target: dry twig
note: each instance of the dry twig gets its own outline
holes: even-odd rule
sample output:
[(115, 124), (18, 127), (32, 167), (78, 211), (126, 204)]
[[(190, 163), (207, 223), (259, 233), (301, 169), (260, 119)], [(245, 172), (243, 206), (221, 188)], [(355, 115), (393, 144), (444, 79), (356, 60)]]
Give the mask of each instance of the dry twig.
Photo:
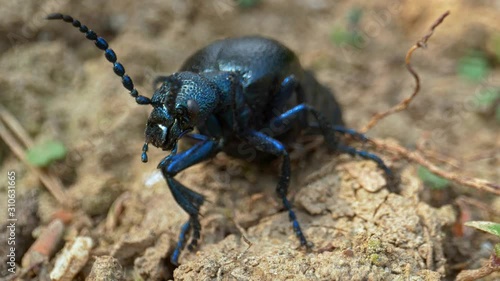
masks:
[(65, 229), (64, 223), (60, 219), (56, 219), (51, 221), (47, 227), (43, 230), (37, 240), (33, 243), (25, 254), (22, 259), (22, 264), (24, 268), (33, 267), (31, 266), (37, 265), (49, 260), (55, 253), (62, 240)]
[(420, 89), (420, 80), (418, 75), (415, 71), (411, 65), (411, 57), (414, 51), (419, 48), (426, 48), (428, 39), (432, 36), (436, 27), (440, 25), (443, 21), (451, 12), (447, 11), (437, 19), (431, 27), (428, 33), (418, 41), (411, 47), (407, 53), (405, 61), (407, 69), (414, 78), (416, 83), (415, 88), (411, 96), (405, 99), (395, 106), (384, 112), (375, 114), (369, 122), (359, 131), (363, 133), (367, 131), (371, 128), (375, 126), (379, 121), (387, 116), (406, 109), (410, 103), (416, 96)]
[(124, 192), (113, 202), (111, 207), (109, 209), (107, 217), (106, 216), (105, 230), (109, 232), (113, 232), (118, 225), (119, 221), (119, 218), (122, 214), (125, 208), (125, 202), (130, 199), (131, 195), (129, 192)]
[(495, 216), (499, 216), (500, 218), (500, 210), (495, 209), (495, 207), (493, 206), (488, 205), (487, 203), (477, 199), (470, 197), (461, 195), (454, 201), (460, 206), (458, 207), (463, 207), (460, 205), (466, 204), (470, 206), (474, 206), (476, 208), (483, 211), (485, 213), (483, 217), (487, 217), (489, 215)]
[(460, 272), (456, 278), (457, 281), (471, 281), (479, 279), (487, 276), (494, 272), (496, 272), (500, 271), (500, 258), (497, 257), (493, 254), (490, 258), (489, 262), (482, 266), (481, 268), (472, 270), (464, 270)]
[(430, 149), (426, 147), (427, 140), (427, 136), (425, 138), (419, 141), (417, 141), (416, 145), (416, 149), (426, 157), (435, 161), (440, 162), (456, 169), (460, 169), (461, 165), (461, 161), (442, 154), (436, 151)]
[(490, 182), (486, 180), (462, 176), (456, 173), (446, 171), (438, 167), (432, 163), (424, 157), (419, 153), (415, 151), (411, 151), (397, 144), (393, 143), (388, 143), (378, 139), (370, 139), (369, 142), (375, 145), (377, 148), (395, 153), (400, 156), (410, 161), (415, 162), (426, 168), (433, 173), (439, 176), (454, 182), (480, 190), (500, 195), (500, 185)]
[[(423, 166), (433, 173), (451, 181), (480, 190), (500, 195), (500, 185), (481, 179), (467, 177), (451, 172), (446, 171), (440, 168), (428, 160), (420, 153), (416, 151), (411, 151), (397, 144), (391, 144), (375, 139), (371, 139), (370, 142), (379, 148), (385, 150), (395, 153), (400, 156)], [(410, 103), (416, 96), (420, 90), (420, 78), (411, 65), (411, 57), (414, 51), (419, 48), (426, 48), (428, 40), (433, 34), (436, 27), (440, 25), (443, 21), (451, 12), (447, 11), (436, 20), (430, 28), (429, 32), (424, 36), (414, 45), (410, 49), (407, 53), (405, 62), (408, 70), (414, 78), (416, 83), (415, 88), (411, 96), (405, 99), (395, 106), (385, 112), (378, 113), (369, 121), (367, 125), (362, 128), (359, 132), (365, 132), (377, 124), (382, 119), (389, 115), (406, 109)], [(440, 156), (438, 161), (444, 161), (451, 165), (456, 164), (456, 160), (452, 161), (454, 159), (441, 159)]]
[(62, 206), (71, 206), (71, 202), (66, 194), (60, 181), (57, 177), (48, 171), (35, 167), (28, 162), (25, 157), (25, 150), (33, 146), (33, 142), (25, 130), (12, 114), (9, 113), (4, 107), (0, 105), (0, 136), (11, 150), (31, 171), (37, 175), (40, 180), (47, 189)]

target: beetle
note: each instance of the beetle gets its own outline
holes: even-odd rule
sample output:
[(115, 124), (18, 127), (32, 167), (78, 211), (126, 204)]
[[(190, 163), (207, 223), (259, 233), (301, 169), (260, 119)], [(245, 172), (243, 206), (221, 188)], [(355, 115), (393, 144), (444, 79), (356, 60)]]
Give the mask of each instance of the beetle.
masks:
[[(232, 156), (249, 160), (262, 159), (263, 154), (281, 158), (281, 167), (276, 192), (288, 214), (294, 231), (302, 246), (311, 247), (304, 235), (287, 195), (290, 177), (290, 157), (285, 145), (304, 130), (322, 134), (329, 149), (347, 153), (375, 161), (388, 176), (392, 176), (391, 171), (377, 155), (345, 145), (340, 140), (339, 135), (345, 134), (352, 135), (362, 141), (368, 140), (364, 135), (345, 127), (342, 119), (341, 108), (330, 91), (319, 83), (309, 71), (303, 70), (296, 55), (289, 49), (275, 40), (258, 36), (249, 36), (219, 40), (199, 50), (187, 59), (179, 71), (168, 76), (160, 76), (155, 79), (155, 85), (160, 84), (151, 98), (140, 95), (114, 52), (103, 38), (71, 16), (56, 13), (46, 16), (50, 20), (61, 20), (72, 24), (99, 48), (104, 51), (105, 58), (113, 64), (113, 70), (122, 80), (123, 85), (138, 104), (153, 106), (152, 111), (147, 121), (141, 159), (147, 163), (148, 144), (171, 152), (158, 165), (175, 200), (190, 217), (181, 228), (177, 244), (171, 256), (171, 262), (177, 266), (179, 256), (190, 236), (188, 247), (191, 251), (197, 246), (201, 230), (199, 212), (205, 198), (176, 180), (174, 175), (194, 165), (211, 158), (222, 151)], [(182, 152), (177, 152), (177, 143), (183, 136), (197, 141), (192, 147)], [(196, 128), (198, 133), (192, 133)]]

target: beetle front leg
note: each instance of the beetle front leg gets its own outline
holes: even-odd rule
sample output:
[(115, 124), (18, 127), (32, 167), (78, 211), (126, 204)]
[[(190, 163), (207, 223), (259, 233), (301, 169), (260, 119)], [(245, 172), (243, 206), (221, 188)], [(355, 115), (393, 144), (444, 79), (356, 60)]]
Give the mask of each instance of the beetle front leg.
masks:
[(290, 222), (291, 220), (294, 231), (302, 246), (311, 247), (312, 245), (308, 243), (297, 220), (297, 217), (292, 209), (292, 205), (286, 196), (287, 195), (291, 172), (290, 165), (290, 157), (284, 146), (278, 141), (258, 131), (250, 131), (240, 136), (248, 143), (260, 151), (272, 154), (283, 158), (279, 180), (276, 190), (279, 197), (282, 201), (285, 208), (288, 211)]
[(198, 239), (200, 238), (201, 225), (198, 218), (200, 208), (204, 201), (204, 197), (200, 194), (188, 188), (174, 179), (174, 176), (181, 171), (189, 167), (199, 163), (212, 157), (221, 150), (221, 141), (213, 140), (207, 138), (189, 149), (179, 154), (172, 156), (168, 156), (163, 159), (158, 166), (166, 180), (169, 188), (174, 198), (181, 208), (188, 213), (190, 219), (183, 225), (179, 236), (179, 240), (171, 257), (171, 262), (177, 265), (180, 253), (184, 245), (186, 238), (186, 234), (192, 229), (193, 233), (188, 248), (192, 250), (197, 246)]

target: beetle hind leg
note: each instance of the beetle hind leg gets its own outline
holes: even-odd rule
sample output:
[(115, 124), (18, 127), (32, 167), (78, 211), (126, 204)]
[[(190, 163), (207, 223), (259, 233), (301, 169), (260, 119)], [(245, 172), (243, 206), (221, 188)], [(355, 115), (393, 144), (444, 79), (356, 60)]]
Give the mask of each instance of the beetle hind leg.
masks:
[[(365, 159), (373, 161), (377, 164), (379, 168), (383, 170), (388, 178), (393, 178), (393, 174), (391, 170), (384, 162), (380, 157), (375, 154), (362, 150), (355, 149), (354, 147), (348, 146), (339, 142), (336, 148), (337, 151), (349, 154), (352, 156), (359, 156)], [(364, 134), (360, 133), (353, 129), (347, 128), (342, 126), (334, 125), (331, 129), (335, 131), (345, 135), (349, 135), (363, 142), (367, 142), (369, 140)]]
[[(322, 113), (311, 105), (304, 102), (305, 96), (304, 90), (302, 86), (293, 75), (285, 78), (282, 82), (279, 91), (272, 104), (274, 108), (282, 108), (290, 98), (295, 91), (296, 99), (298, 105), (280, 114), (276, 115), (264, 128), (263, 132), (272, 137), (281, 135), (297, 124), (306, 130), (307, 128), (317, 130), (323, 135), (329, 148), (341, 152), (347, 153), (353, 156), (357, 155), (363, 158), (374, 161), (386, 174), (390, 178), (394, 177), (391, 171), (385, 164), (381, 158), (376, 155), (363, 150), (358, 150), (352, 147), (340, 143), (336, 132), (345, 135), (349, 135), (363, 142), (369, 141), (364, 134), (360, 133), (353, 129), (347, 128), (341, 125), (332, 125)], [(307, 116), (308, 112), (312, 114), (316, 122), (309, 122)], [(333, 120), (333, 122), (338, 122), (342, 120), (339, 116), (338, 120)]]
[(393, 177), (393, 174), (391, 170), (384, 162), (380, 157), (372, 153), (368, 152), (364, 150), (358, 150), (350, 146), (349, 146), (342, 144), (338, 144), (337, 149), (338, 151), (350, 154), (352, 156), (359, 156), (365, 159), (373, 161), (377, 164), (379, 168), (383, 170), (388, 177), (391, 178)]
[[(348, 146), (337, 141), (335, 150), (345, 153), (349, 154), (352, 156), (359, 156), (365, 159), (370, 160), (376, 162), (379, 168), (382, 169), (389, 178), (393, 178), (393, 174), (391, 170), (384, 162), (380, 157), (375, 154), (362, 150), (355, 149), (354, 147)], [(334, 131), (340, 133), (344, 135), (349, 135), (361, 141), (362, 142), (366, 142), (370, 140), (363, 134), (356, 131), (355, 129), (347, 128), (343, 126), (334, 125), (330, 127)], [(308, 127), (315, 129), (319, 128), (319, 124), (312, 124)]]
[(357, 132), (355, 129), (347, 128), (343, 126), (337, 125), (333, 125), (332, 128), (335, 131), (345, 135), (349, 135), (363, 142), (367, 142), (368, 140), (368, 138), (362, 133)]

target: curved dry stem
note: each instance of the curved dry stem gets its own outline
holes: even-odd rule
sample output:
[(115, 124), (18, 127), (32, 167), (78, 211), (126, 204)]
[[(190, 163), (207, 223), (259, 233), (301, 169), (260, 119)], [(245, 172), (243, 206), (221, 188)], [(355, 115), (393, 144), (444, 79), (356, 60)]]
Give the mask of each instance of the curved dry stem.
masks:
[[(402, 157), (410, 161), (418, 163), (433, 173), (444, 178), (457, 183), (480, 190), (500, 195), (500, 185), (482, 179), (467, 177), (465, 177), (458, 173), (443, 170), (430, 161), (426, 159), (426, 157), (417, 151), (411, 151), (401, 146), (394, 144), (387, 144), (380, 140), (370, 140), (377, 147), (397, 154)], [(375, 114), (372, 119), (359, 131), (363, 133), (373, 127), (382, 119), (392, 114), (406, 109), (414, 98), (416, 97), (420, 90), (420, 79), (418, 74), (413, 68), (411, 64), (411, 58), (414, 51), (420, 48), (426, 48), (428, 39), (433, 35), (435, 28), (439, 26), (450, 13), (448, 10), (438, 18), (432, 25), (427, 34), (418, 41), (408, 50), (405, 60), (407, 69), (414, 79), (416, 84), (413, 93), (408, 97), (387, 111)], [(457, 162), (453, 159), (447, 159), (447, 162)]]
[(464, 270), (460, 272), (456, 278), (457, 281), (471, 281), (479, 279), (487, 276), (493, 273), (494, 272), (500, 271), (500, 259), (493, 254), (490, 258), (489, 262), (482, 266), (481, 268), (472, 270)]
[(360, 129), (360, 132), (364, 133), (373, 127), (382, 119), (390, 115), (404, 110), (408, 107), (412, 100), (416, 97), (420, 90), (420, 79), (418, 74), (413, 68), (411, 64), (411, 57), (414, 51), (420, 48), (426, 48), (428, 39), (432, 36), (436, 27), (440, 25), (443, 21), (450, 13), (449, 10), (443, 14), (434, 22), (429, 31), (429, 32), (413, 45), (408, 51), (405, 60), (406, 68), (414, 78), (416, 83), (413, 93), (410, 96), (388, 110), (380, 113), (376, 113), (371, 119), (364, 127)]

